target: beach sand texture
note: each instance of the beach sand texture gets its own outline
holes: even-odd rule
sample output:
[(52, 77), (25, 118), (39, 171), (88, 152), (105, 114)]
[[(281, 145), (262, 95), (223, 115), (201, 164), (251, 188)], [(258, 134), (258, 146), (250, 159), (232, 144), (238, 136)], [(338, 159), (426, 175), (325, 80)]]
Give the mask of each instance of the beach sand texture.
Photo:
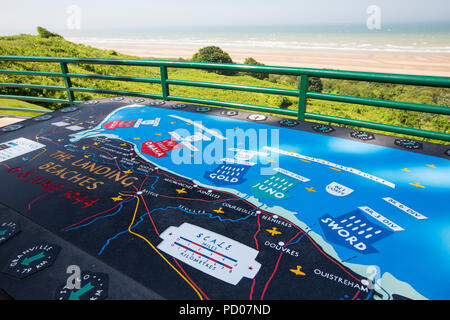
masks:
[[(229, 53), (235, 63), (243, 63), (246, 57), (252, 57), (265, 65), (332, 69), (358, 71), (423, 75), (442, 76), (450, 76), (450, 53), (416, 53), (384, 52), (372, 52), (356, 51), (358, 52), (305, 50), (239, 47), (231, 46), (232, 47), (221, 46), (222, 49)], [(202, 47), (200, 46), (176, 45), (144, 44), (102, 43), (85, 43), (91, 46), (102, 49), (114, 50), (120, 53), (149, 58), (175, 59), (180, 58), (188, 59)]]

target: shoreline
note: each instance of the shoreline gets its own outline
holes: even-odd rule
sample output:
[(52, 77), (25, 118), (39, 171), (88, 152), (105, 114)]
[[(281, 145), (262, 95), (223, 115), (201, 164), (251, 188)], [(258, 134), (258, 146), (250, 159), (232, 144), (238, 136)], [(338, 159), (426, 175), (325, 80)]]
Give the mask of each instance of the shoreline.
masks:
[(272, 206), (265, 204), (259, 199), (249, 194), (227, 187), (206, 184), (198, 179), (189, 177), (183, 174), (176, 172), (153, 161), (140, 151), (137, 143), (130, 141), (123, 140), (119, 135), (100, 131), (102, 125), (108, 121), (118, 111), (132, 107), (143, 107), (140, 105), (135, 105), (131, 104), (119, 108), (115, 110), (106, 117), (98, 124), (94, 128), (77, 132), (70, 135), (70, 143), (75, 143), (83, 139), (99, 137), (117, 139), (132, 144), (134, 152), (144, 161), (162, 170), (187, 180), (190, 180), (198, 186), (204, 188), (231, 193), (242, 200), (250, 203), (254, 206), (272, 214), (277, 214), (288, 222), (296, 226), (311, 238), (312, 241), (319, 245), (324, 252), (344, 267), (361, 276), (362, 280), (367, 281), (367, 285), (361, 282), (363, 286), (369, 289), (376, 288), (377, 292), (381, 294), (382, 299), (388, 299), (394, 294), (401, 294), (410, 299), (428, 300), (413, 287), (409, 284), (398, 279), (388, 271), (381, 273), (379, 269), (376, 273), (370, 273), (377, 266), (344, 261), (332, 245), (328, 242), (305, 222), (301, 220), (296, 216), (297, 212), (291, 211), (280, 206)]
[[(246, 57), (251, 57), (268, 66), (280, 66), (355, 71), (390, 73), (437, 76), (450, 76), (450, 53), (381, 52), (371, 51), (321, 50), (293, 49), (284, 49), (253, 47), (219, 46), (229, 54), (235, 63), (243, 63)], [(175, 59), (181, 58), (188, 59), (203, 46), (172, 44), (127, 44), (110, 42), (104, 43), (89, 41), (77, 42), (96, 48), (106, 50), (114, 50), (120, 53), (142, 58)]]

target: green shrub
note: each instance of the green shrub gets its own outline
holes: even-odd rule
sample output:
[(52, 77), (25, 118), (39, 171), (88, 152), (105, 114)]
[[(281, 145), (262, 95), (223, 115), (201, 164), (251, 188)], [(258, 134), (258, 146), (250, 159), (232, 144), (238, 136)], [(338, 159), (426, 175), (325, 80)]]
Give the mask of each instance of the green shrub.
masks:
[(49, 38), (56, 37), (61, 38), (63, 37), (58, 34), (51, 32), (48, 30), (42, 27), (38, 26), (37, 29), (37, 30), (39, 37), (44, 38)]
[[(220, 48), (216, 46), (208, 46), (202, 48), (196, 53), (192, 57), (192, 61), (204, 62), (221, 63), (233, 63), (233, 62), (229, 54)], [(227, 70), (213, 70), (212, 72), (223, 75), (235, 75), (237, 71)]]
[[(267, 78), (269, 78), (269, 73), (265, 72), (247, 72), (243, 73), (246, 74), (258, 79), (263, 80)], [(253, 65), (264, 65), (264, 64), (257, 61), (254, 58), (250, 57), (245, 59), (244, 64)]]

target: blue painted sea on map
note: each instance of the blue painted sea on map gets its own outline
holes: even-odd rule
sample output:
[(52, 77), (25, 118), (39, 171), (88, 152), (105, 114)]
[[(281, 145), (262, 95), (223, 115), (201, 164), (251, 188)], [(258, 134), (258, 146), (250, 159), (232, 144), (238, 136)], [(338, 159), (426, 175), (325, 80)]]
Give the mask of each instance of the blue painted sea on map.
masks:
[[(195, 113), (178, 110), (140, 106), (118, 108), (94, 128), (74, 134), (72, 143), (87, 137), (102, 136), (119, 139), (132, 143), (143, 158), (174, 173), (194, 180), (198, 183), (212, 188), (219, 187), (206, 178), (205, 172), (212, 172), (225, 162), (219, 160), (226, 158), (234, 159), (239, 149), (260, 152), (246, 157), (245, 161), (257, 163), (245, 171), (245, 180), (240, 184), (218, 186), (258, 199), (268, 211), (281, 215), (276, 208), (280, 207), (291, 212), (333, 247), (341, 261), (361, 265), (373, 265), (378, 267), (382, 275), (387, 272), (400, 281), (408, 284), (420, 294), (429, 299), (450, 299), (450, 212), (448, 200), (450, 196), (450, 162), (446, 159), (340, 138), (265, 125), (257, 122), (237, 120), (232, 117), (213, 117), (205, 113)], [(369, 244), (375, 251), (362, 253), (348, 245), (351, 241), (340, 242), (325, 231), (325, 217), (334, 220), (350, 212), (356, 212), (385, 234)], [(157, 157), (141, 152), (141, 143), (151, 140), (153, 144), (177, 136), (183, 138), (201, 132), (204, 139), (189, 143), (195, 147), (202, 146), (202, 150), (192, 152), (187, 146), (167, 152), (167, 156)], [(296, 179), (296, 184), (285, 192), (281, 199), (269, 194), (267, 198), (258, 198), (254, 186), (281, 172), (278, 168)], [(226, 137), (226, 129), (243, 130), (255, 130), (259, 141), (254, 145), (247, 140), (230, 148), (229, 141), (222, 140), (220, 136)], [(143, 118), (148, 123), (137, 126), (118, 126), (108, 130), (102, 125), (115, 121), (136, 121)], [(221, 146), (216, 148), (215, 163), (200, 163), (202, 153), (211, 152), (212, 145)], [(176, 163), (182, 158), (189, 163)], [(159, 118), (156, 124), (150, 121)]]

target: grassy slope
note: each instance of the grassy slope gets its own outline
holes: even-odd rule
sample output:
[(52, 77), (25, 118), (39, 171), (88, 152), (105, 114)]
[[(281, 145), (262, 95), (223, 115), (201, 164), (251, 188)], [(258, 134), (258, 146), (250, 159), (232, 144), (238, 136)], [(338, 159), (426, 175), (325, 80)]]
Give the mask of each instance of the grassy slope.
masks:
[[(314, 100), (310, 100), (307, 107), (307, 111), (338, 116), (446, 132), (450, 131), (450, 117), (420, 113)], [(384, 99), (450, 106), (450, 90), (421, 87), (336, 80), (328, 79), (322, 79), (323, 85), (323, 92)], [(136, 57), (76, 44), (57, 38), (45, 39), (29, 35), (0, 37), (0, 55), (51, 56), (65, 56), (99, 58), (117, 58), (140, 59)], [(298, 79), (285, 76), (272, 76), (265, 80), (259, 80), (247, 75), (225, 76), (200, 70), (182, 69), (169, 69), (169, 78), (280, 88), (297, 89)], [(278, 107), (280, 102), (275, 96), (239, 91), (221, 90), (179, 86), (171, 86), (169, 92), (173, 95), (194, 97), (267, 106)], [(148, 67), (116, 66), (74, 64), (69, 66), (70, 72), (136, 76), (159, 78), (159, 68)], [(131, 82), (111, 81), (84, 79), (72, 79), (73, 86), (111, 89), (129, 91), (153, 93), (160, 93), (160, 84), (148, 84)], [(59, 72), (59, 64), (19, 62), (0, 62), (0, 69), (7, 69), (37, 70)], [(38, 84), (63, 85), (62, 80), (58, 78), (0, 75), (0, 82), (34, 83)], [(45, 96), (57, 98), (66, 98), (66, 91), (57, 91), (26, 89), (0, 88), (0, 92), (11, 94)], [(83, 100), (104, 97), (109, 95), (75, 92), (75, 100)], [(296, 98), (288, 97), (291, 103), (290, 109), (295, 110), (298, 102)], [(58, 105), (51, 105), (53, 109)]]
[[(30, 103), (23, 101), (12, 99), (8, 99), (0, 98), (0, 107), (12, 107), (27, 108), (39, 109), (43, 109), (45, 110), (46, 108)], [(25, 116), (36, 116), (40, 114), (41, 113), (35, 112), (20, 111), (10, 110), (3, 110), (0, 108), (0, 114), (16, 115)]]

